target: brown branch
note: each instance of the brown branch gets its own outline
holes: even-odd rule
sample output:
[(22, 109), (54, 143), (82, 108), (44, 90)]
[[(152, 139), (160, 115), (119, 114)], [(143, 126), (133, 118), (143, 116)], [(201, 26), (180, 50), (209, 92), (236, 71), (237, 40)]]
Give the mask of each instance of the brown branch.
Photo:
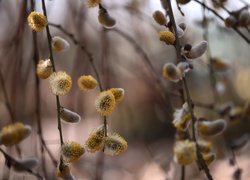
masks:
[[(56, 94), (56, 99), (57, 113), (57, 117), (58, 129), (60, 138), (60, 142), (61, 146), (64, 144), (63, 139), (61, 124), (60, 115), (60, 108), (61, 108), (59, 96), (57, 95)], [(53, 52), (52, 48), (51, 41), (52, 40), (50, 32), (49, 25), (46, 25), (46, 31), (48, 43), (50, 56), (51, 63), (52, 61), (53, 72), (56, 72), (55, 64), (53, 56)], [(46, 9), (45, 0), (42, 0), (42, 6), (43, 12), (46, 18), (47, 18), (47, 13)]]
[[(201, 169), (203, 169), (208, 179), (211, 180), (213, 179), (205, 162), (201, 154), (197, 140), (195, 132), (195, 126), (196, 118), (194, 114), (193, 108), (193, 104), (187, 84), (185, 76), (182, 81), (183, 83), (183, 88), (186, 95), (186, 100), (188, 104), (189, 111), (191, 115), (192, 122), (191, 127), (192, 125), (192, 139), (195, 143), (196, 147), (196, 151), (198, 162), (199, 165)], [(177, 28), (173, 12), (171, 2), (171, 0), (166, 0), (166, 2), (168, 6), (168, 12), (170, 19), (172, 25), (175, 32), (177, 32)], [(179, 61), (181, 56), (181, 49), (179, 39), (177, 33), (175, 33), (176, 39), (175, 45), (177, 56), (177, 61)]]
[[(205, 4), (204, 3), (199, 1), (200, 0), (192, 0), (196, 2), (211, 12), (217, 17), (224, 22), (225, 20), (222, 16), (213, 9), (209, 7)], [(239, 28), (233, 27), (232, 27), (236, 33), (238, 33), (250, 46), (250, 39), (247, 38), (242, 32), (237, 29)]]

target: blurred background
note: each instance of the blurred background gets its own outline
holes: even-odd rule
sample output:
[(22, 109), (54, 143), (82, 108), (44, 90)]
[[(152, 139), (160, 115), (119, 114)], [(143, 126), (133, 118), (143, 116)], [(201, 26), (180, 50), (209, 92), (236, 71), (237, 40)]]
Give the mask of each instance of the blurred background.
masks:
[[(72, 165), (72, 172), (77, 179), (86, 180), (100, 178), (106, 180), (151, 180), (180, 179), (180, 167), (173, 160), (173, 145), (175, 138), (175, 130), (172, 124), (172, 116), (174, 109), (182, 107), (180, 95), (178, 90), (179, 86), (162, 78), (162, 67), (167, 62), (174, 62), (176, 57), (174, 46), (168, 46), (159, 40), (157, 33), (165, 28), (155, 23), (152, 17), (152, 13), (157, 10), (163, 11), (160, 0), (126, 0), (122, 1), (108, 0), (103, 0), (103, 5), (116, 20), (116, 26), (112, 29), (103, 28), (98, 21), (98, 8), (87, 8), (85, 0), (46, 0), (49, 22), (58, 25), (74, 36), (92, 55), (105, 89), (113, 87), (120, 87), (126, 90), (125, 98), (108, 118), (109, 130), (121, 134), (128, 142), (129, 148), (125, 153), (117, 157), (104, 156), (104, 161), (100, 163), (101, 152), (93, 154), (85, 153), (81, 159)], [(32, 8), (30, 0), (0, 0), (0, 70), (2, 81), (0, 88), (0, 128), (13, 121), (20, 121), (33, 127), (32, 135), (20, 144), (22, 157), (36, 157), (41, 158), (39, 140), (37, 133), (37, 90), (35, 74), (34, 49), (32, 32), (27, 23), (27, 17)], [(206, 55), (192, 62), (194, 69), (187, 76), (188, 83), (193, 101), (200, 105), (195, 106), (195, 112), (198, 117), (205, 117), (209, 119), (220, 118), (214, 110), (215, 105), (231, 103), (238, 107), (243, 107), (250, 99), (250, 46), (234, 31), (225, 27), (225, 23), (206, 10), (206, 15), (209, 20), (208, 27), (208, 39), (211, 56), (223, 59), (230, 67), (225, 71), (215, 73), (217, 81), (216, 90), (221, 98), (214, 100), (209, 75), (209, 62)], [(58, 28), (50, 26), (52, 36), (60, 36), (67, 40), (71, 45), (69, 50), (61, 53), (54, 53), (56, 69), (65, 71), (72, 76), (73, 86), (68, 95), (61, 97), (62, 106), (72, 110), (81, 115), (82, 119), (79, 124), (62, 124), (63, 135), (65, 140), (73, 140), (83, 144), (92, 130), (102, 124), (102, 119), (95, 110), (94, 101), (100, 90), (96, 89), (86, 93), (79, 90), (76, 83), (79, 76), (86, 74), (95, 75), (85, 52)], [(234, 167), (230, 166), (229, 159), (232, 155), (226, 144), (233, 138), (241, 137), (249, 132), (250, 128), (248, 119), (230, 125), (226, 132), (220, 137), (213, 139), (218, 160), (209, 166), (215, 179), (222, 180), (233, 179)], [(47, 80), (39, 80), (39, 89), (41, 118), (44, 140), (54, 157), (58, 160), (60, 149), (59, 136), (57, 128), (56, 105), (54, 96), (50, 91)], [(181, 7), (185, 15), (181, 15), (177, 8), (175, 1), (172, 2), (177, 23), (186, 22), (187, 30), (181, 40), (182, 44), (196, 44), (203, 39), (204, 28), (202, 25), (203, 9), (200, 5), (193, 1)], [(249, 153), (250, 146), (247, 142), (246, 145), (236, 152), (238, 165), (243, 169), (242, 180), (250, 179), (248, 168), (250, 164)], [(34, 177), (28, 174), (14, 172), (5, 166), (4, 157), (0, 156), (1, 160), (0, 179), (33, 179)], [(49, 55), (46, 32), (37, 33), (37, 40), (39, 52), (39, 59), (48, 59)], [(249, 4), (249, 0), (229, 0), (224, 6), (231, 11), (237, 10)], [(198, 172), (198, 167), (194, 164), (187, 167), (186, 179), (202, 179), (202, 173)], [(49, 156), (45, 152), (47, 179), (55, 179), (55, 168)], [(152, 68), (154, 69), (164, 87), (164, 93), (168, 99), (163, 99), (157, 85)], [(18, 155), (14, 148), (4, 148), (7, 152), (18, 159)], [(41, 1), (35, 1), (35, 10), (42, 13)], [(229, 15), (224, 9), (214, 9), (225, 18)], [(243, 28), (239, 30), (250, 40), (250, 34)], [(43, 173), (41, 165), (35, 171)], [(207, 1), (208, 6), (214, 8), (211, 2)], [(147, 57), (153, 66), (148, 66)], [(9, 108), (6, 104), (6, 96), (9, 102)]]

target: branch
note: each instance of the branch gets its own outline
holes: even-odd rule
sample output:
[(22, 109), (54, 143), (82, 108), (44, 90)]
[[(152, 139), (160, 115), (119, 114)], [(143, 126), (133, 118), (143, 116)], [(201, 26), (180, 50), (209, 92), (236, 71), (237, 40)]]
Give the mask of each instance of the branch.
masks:
[[(56, 101), (57, 111), (57, 115), (58, 129), (60, 137), (60, 142), (61, 146), (64, 144), (63, 139), (61, 124), (60, 115), (60, 108), (61, 108), (59, 96), (57, 94), (56, 96)], [(46, 30), (48, 43), (50, 56), (51, 63), (52, 61), (53, 72), (57, 72), (56, 71), (53, 55), (53, 52), (51, 42), (51, 38), (52, 40), (50, 32), (49, 25), (46, 25)], [(45, 0), (42, 0), (42, 4), (43, 12), (46, 18), (47, 18), (47, 14), (46, 9)]]
[[(186, 94), (186, 99), (188, 104), (188, 108), (190, 112), (192, 121), (192, 139), (195, 143), (196, 147), (196, 152), (199, 166), (203, 169), (208, 179), (211, 180), (213, 179), (205, 162), (201, 154), (198, 143), (197, 142), (195, 131), (195, 126), (196, 118), (194, 114), (193, 108), (193, 104), (187, 84), (185, 76), (182, 81), (183, 83), (183, 88)], [(177, 28), (173, 12), (171, 2), (171, 0), (166, 0), (166, 2), (168, 6), (168, 12), (170, 19), (172, 25), (175, 32), (176, 40), (175, 45), (177, 56), (177, 62), (180, 61), (181, 53), (181, 49), (179, 39), (177, 33)]]
[[(211, 12), (217, 17), (224, 22), (225, 19), (220, 15), (213, 9), (209, 7), (205, 4), (204, 3), (199, 1), (200, 0), (192, 0), (196, 2)], [(232, 27), (236, 33), (238, 33), (250, 46), (250, 41), (242, 32), (237, 29), (239, 28), (233, 27)]]

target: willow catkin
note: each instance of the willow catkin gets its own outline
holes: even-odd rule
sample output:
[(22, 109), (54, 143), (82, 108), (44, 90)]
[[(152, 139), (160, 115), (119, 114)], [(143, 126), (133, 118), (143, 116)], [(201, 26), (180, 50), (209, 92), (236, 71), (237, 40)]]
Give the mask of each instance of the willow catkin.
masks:
[(60, 116), (63, 121), (69, 123), (78, 123), (81, 119), (80, 115), (70, 110), (63, 107), (61, 107), (60, 112)]
[(50, 75), (49, 80), (50, 88), (53, 94), (56, 95), (66, 95), (70, 90), (72, 86), (72, 80), (70, 76), (65, 72), (61, 71), (57, 71), (59, 72), (54, 72)]
[(38, 77), (42, 79), (46, 79), (53, 73), (53, 69), (52, 64), (50, 59), (45, 59), (47, 60), (40, 60), (37, 65), (36, 69), (36, 73)]
[(28, 23), (32, 30), (37, 31), (35, 32), (39, 32), (41, 31), (45, 28), (47, 24), (47, 20), (45, 16), (42, 13), (33, 11), (33, 12), (30, 13), (27, 19), (28, 21)]
[(102, 91), (97, 97), (95, 101), (95, 105), (97, 112), (101, 114), (102, 116), (106, 116), (112, 113), (113, 109), (114, 109), (116, 104), (115, 97), (111, 91)]

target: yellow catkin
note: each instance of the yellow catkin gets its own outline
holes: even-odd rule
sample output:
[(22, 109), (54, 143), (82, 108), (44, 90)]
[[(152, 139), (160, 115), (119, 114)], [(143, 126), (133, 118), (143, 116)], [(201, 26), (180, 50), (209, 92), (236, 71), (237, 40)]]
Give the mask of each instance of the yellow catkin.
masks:
[(9, 146), (14, 145), (20, 143), (20, 142), (31, 134), (31, 127), (27, 125), (22, 124), (24, 123), (16, 122), (18, 123), (11, 124), (4, 127), (2, 129), (0, 133), (0, 144), (2, 144), (6, 146)]
[(186, 165), (190, 164), (194, 161), (196, 160), (196, 154), (195, 143), (191, 141), (187, 140), (183, 141), (177, 141), (174, 147), (174, 158), (175, 162), (181, 165)]
[(116, 103), (115, 98), (112, 92), (110, 91), (104, 91), (100, 93), (96, 99), (95, 104), (97, 112), (99, 113), (103, 116), (107, 116), (107, 115), (111, 114), (111, 113), (115, 107)]
[(207, 153), (211, 152), (212, 148), (212, 143), (204, 140), (199, 140), (198, 142), (199, 148), (202, 154), (203, 153)]
[(101, 126), (93, 130), (88, 137), (88, 138), (85, 143), (85, 147), (86, 151), (93, 153), (102, 149), (103, 149), (104, 143), (105, 134), (104, 125)]
[(58, 177), (65, 178), (63, 177), (67, 176), (71, 174), (69, 165), (62, 163), (64, 164), (58, 165), (58, 166), (56, 170), (56, 176)]
[(160, 31), (159, 34), (159, 39), (169, 45), (173, 45), (174, 44), (176, 39), (175, 40), (175, 35), (170, 31)]
[(47, 79), (53, 72), (52, 64), (50, 60), (51, 59), (48, 59), (44, 60), (40, 60), (38, 64), (37, 65), (36, 72), (38, 77), (42, 79)]
[(166, 19), (164, 15), (161, 11), (156, 11), (153, 13), (153, 17), (156, 22), (160, 25), (165, 25), (167, 23)]
[(42, 13), (33, 11), (33, 12), (30, 13), (27, 19), (28, 21), (28, 23), (32, 30), (37, 31), (35, 32), (39, 32), (42, 31), (47, 24), (47, 20), (45, 16)]
[(69, 163), (73, 162), (77, 160), (84, 154), (85, 150), (79, 143), (71, 141), (67, 142), (66, 142), (62, 145), (61, 150), (61, 154), (65, 162)]
[(51, 90), (54, 95), (66, 95), (70, 90), (72, 86), (72, 80), (70, 76), (65, 72), (61, 71), (56, 72), (52, 73), (50, 77), (49, 76), (49, 81)]
[(116, 103), (117, 103), (123, 100), (125, 94), (125, 90), (122, 88), (112, 88), (108, 90), (111, 91), (115, 98)]
[(105, 138), (105, 140), (104, 153), (108, 155), (115, 156), (115, 155), (119, 155), (126, 151), (128, 147), (128, 145), (125, 139), (119, 135), (115, 133), (112, 134)]
[(172, 63), (166, 63), (163, 67), (162, 74), (165, 79), (170, 80), (174, 82), (178, 82), (182, 77), (182, 74), (179, 68), (175, 67), (177, 66)]
[(98, 6), (101, 2), (101, 0), (88, 0), (87, 3), (88, 7), (91, 8)]
[(202, 154), (202, 156), (204, 160), (207, 165), (207, 166), (211, 164), (216, 158), (216, 155), (213, 153), (209, 153), (205, 154)]
[(93, 76), (89, 75), (83, 75), (79, 77), (77, 81), (78, 86), (80, 90), (85, 91), (91, 90), (95, 88), (96, 87), (98, 83), (96, 79)]

